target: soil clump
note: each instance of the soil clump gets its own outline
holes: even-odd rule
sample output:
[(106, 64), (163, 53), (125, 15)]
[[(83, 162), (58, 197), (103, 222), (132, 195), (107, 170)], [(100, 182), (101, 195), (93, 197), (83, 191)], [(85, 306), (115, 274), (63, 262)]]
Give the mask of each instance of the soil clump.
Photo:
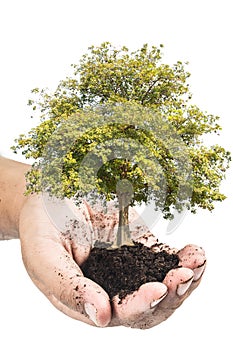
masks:
[(81, 267), (85, 277), (89, 278), (98, 284), (107, 292), (111, 299), (118, 294), (121, 301), (126, 295), (130, 294), (139, 289), (142, 284), (149, 282), (162, 282), (168, 272), (172, 269), (179, 267), (179, 258), (177, 254), (166, 252), (168, 251), (163, 250), (156, 252), (141, 243), (136, 243), (131, 246), (124, 245), (115, 249), (109, 249), (96, 247), (92, 248), (91, 252), (88, 258)]

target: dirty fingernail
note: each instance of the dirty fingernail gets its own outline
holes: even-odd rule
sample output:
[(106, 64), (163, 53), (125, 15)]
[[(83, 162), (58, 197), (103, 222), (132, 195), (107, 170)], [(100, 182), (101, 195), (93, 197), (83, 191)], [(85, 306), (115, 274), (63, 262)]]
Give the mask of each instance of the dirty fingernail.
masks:
[(190, 286), (193, 280), (193, 277), (187, 281), (183, 282), (185, 283), (180, 283), (177, 288), (177, 293), (179, 296), (183, 296), (186, 292)]
[(203, 265), (194, 269), (194, 276), (193, 280), (196, 281), (201, 277), (205, 269), (205, 264), (206, 266), (205, 262)]
[(166, 293), (159, 298), (160, 299), (154, 300), (152, 301), (150, 305), (150, 308), (153, 308), (165, 298), (168, 293), (166, 291)]
[(95, 323), (96, 326), (98, 326), (97, 317), (97, 311), (95, 307), (93, 307), (95, 306), (89, 303), (85, 303), (84, 306), (84, 308), (86, 313), (89, 317), (92, 322)]

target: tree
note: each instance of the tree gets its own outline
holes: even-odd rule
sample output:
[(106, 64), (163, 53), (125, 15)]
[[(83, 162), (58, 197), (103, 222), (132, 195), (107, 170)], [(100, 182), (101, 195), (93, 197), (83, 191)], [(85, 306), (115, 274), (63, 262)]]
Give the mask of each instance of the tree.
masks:
[(20, 135), (13, 148), (16, 153), (20, 149), (26, 157), (36, 159), (28, 177), (27, 193), (39, 192), (45, 189), (54, 195), (73, 198), (77, 201), (85, 195), (91, 200), (99, 198), (107, 201), (118, 199), (119, 215), (118, 246), (129, 240), (128, 213), (129, 206), (153, 201), (156, 210), (162, 210), (165, 218), (172, 218), (172, 207), (181, 212), (186, 207), (194, 213), (198, 207), (213, 210), (215, 201), (225, 200), (225, 195), (220, 192), (220, 185), (231, 160), (230, 153), (219, 145), (205, 146), (204, 139), (205, 134), (218, 133), (222, 129), (218, 123), (219, 117), (202, 111), (196, 106), (191, 104), (191, 95), (188, 82), (190, 75), (186, 70), (186, 65), (179, 61), (172, 66), (162, 63), (162, 45), (158, 47), (145, 45), (132, 53), (126, 46), (118, 49), (106, 42), (97, 47), (91, 46), (78, 64), (73, 65), (73, 76), (62, 80), (53, 94), (46, 89), (35, 89), (31, 92), (37, 96), (29, 101), (35, 115), (39, 110), (40, 124), (25, 135)]

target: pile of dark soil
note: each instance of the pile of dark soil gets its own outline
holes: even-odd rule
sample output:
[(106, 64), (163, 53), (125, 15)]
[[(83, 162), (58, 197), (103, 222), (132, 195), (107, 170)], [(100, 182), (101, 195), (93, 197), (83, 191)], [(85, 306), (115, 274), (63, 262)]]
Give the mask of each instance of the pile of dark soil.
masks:
[(118, 294), (120, 299), (124, 298), (128, 294), (130, 294), (138, 289), (143, 284), (149, 282), (162, 282), (169, 270), (178, 267), (179, 263), (178, 255), (168, 253), (164, 250), (156, 252), (140, 243), (136, 243), (132, 246), (122, 246), (116, 249), (110, 249), (94, 247), (85, 263), (81, 267), (85, 277), (89, 278), (104, 288), (109, 295), (111, 299)]

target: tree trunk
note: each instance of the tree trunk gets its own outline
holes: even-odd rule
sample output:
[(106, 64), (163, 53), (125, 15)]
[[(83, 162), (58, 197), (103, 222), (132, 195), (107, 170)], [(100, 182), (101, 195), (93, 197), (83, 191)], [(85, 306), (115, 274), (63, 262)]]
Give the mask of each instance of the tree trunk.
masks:
[[(131, 239), (129, 227), (129, 204), (124, 195), (118, 197), (119, 209), (119, 222), (117, 234), (116, 239), (113, 245), (113, 247), (119, 247), (123, 245), (133, 245), (133, 243)], [(123, 204), (127, 203), (126, 204), (126, 205)]]

